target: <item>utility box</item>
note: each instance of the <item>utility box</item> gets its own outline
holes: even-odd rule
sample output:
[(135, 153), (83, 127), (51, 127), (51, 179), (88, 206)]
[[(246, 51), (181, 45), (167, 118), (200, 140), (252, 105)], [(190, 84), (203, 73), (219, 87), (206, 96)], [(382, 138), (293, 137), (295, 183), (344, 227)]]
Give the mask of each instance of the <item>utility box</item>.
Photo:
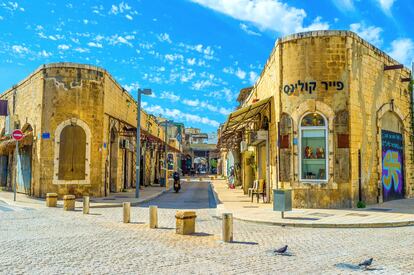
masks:
[(283, 212), (292, 210), (292, 190), (281, 190), (273, 189), (273, 210), (275, 211), (279, 211)]

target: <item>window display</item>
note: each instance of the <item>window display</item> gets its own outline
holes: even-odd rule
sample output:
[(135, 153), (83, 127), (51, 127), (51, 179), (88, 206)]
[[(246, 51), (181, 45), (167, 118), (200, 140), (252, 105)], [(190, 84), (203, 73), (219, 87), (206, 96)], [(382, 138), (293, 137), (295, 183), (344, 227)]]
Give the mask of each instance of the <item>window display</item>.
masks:
[(326, 142), (327, 132), (325, 120), (321, 115), (314, 113), (305, 116), (301, 123), (301, 132), (300, 130), (301, 138), (301, 180), (326, 180), (327, 178), (326, 174), (327, 160), (327, 146)]

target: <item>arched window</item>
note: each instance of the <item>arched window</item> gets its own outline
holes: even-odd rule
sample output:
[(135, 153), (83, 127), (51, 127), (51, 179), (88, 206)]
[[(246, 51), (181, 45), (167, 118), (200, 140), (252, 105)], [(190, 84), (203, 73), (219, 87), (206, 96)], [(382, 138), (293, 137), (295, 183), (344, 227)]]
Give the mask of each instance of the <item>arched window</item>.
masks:
[(69, 125), (64, 128), (60, 134), (59, 166), (58, 179), (61, 180), (85, 180), (85, 174), (86, 142), (86, 135), (84, 130), (80, 126), (76, 125)]
[(55, 141), (54, 150), (54, 169), (53, 184), (90, 184), (90, 159), (91, 153), (90, 149), (91, 139), (91, 133), (87, 124), (81, 120), (76, 118), (72, 118), (60, 123), (56, 128), (54, 136)]
[(300, 179), (304, 181), (327, 181), (328, 161), (328, 139), (327, 122), (325, 118), (318, 113), (309, 113), (304, 116), (300, 122)]

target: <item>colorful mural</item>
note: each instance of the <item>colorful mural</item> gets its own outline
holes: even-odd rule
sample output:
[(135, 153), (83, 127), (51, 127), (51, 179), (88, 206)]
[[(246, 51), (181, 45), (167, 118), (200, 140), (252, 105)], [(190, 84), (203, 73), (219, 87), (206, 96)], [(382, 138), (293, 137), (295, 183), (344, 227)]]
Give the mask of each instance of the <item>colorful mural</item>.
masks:
[(403, 164), (403, 142), (401, 134), (388, 131), (382, 130), (382, 178), (383, 200), (386, 201), (404, 198), (404, 187)]

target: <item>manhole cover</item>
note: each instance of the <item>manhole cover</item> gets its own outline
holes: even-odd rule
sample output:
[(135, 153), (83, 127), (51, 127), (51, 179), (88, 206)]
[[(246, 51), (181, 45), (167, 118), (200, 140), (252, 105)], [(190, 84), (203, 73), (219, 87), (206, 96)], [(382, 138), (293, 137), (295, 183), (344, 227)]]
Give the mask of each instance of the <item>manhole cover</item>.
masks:
[(243, 206), (243, 208), (259, 208), (259, 206)]

